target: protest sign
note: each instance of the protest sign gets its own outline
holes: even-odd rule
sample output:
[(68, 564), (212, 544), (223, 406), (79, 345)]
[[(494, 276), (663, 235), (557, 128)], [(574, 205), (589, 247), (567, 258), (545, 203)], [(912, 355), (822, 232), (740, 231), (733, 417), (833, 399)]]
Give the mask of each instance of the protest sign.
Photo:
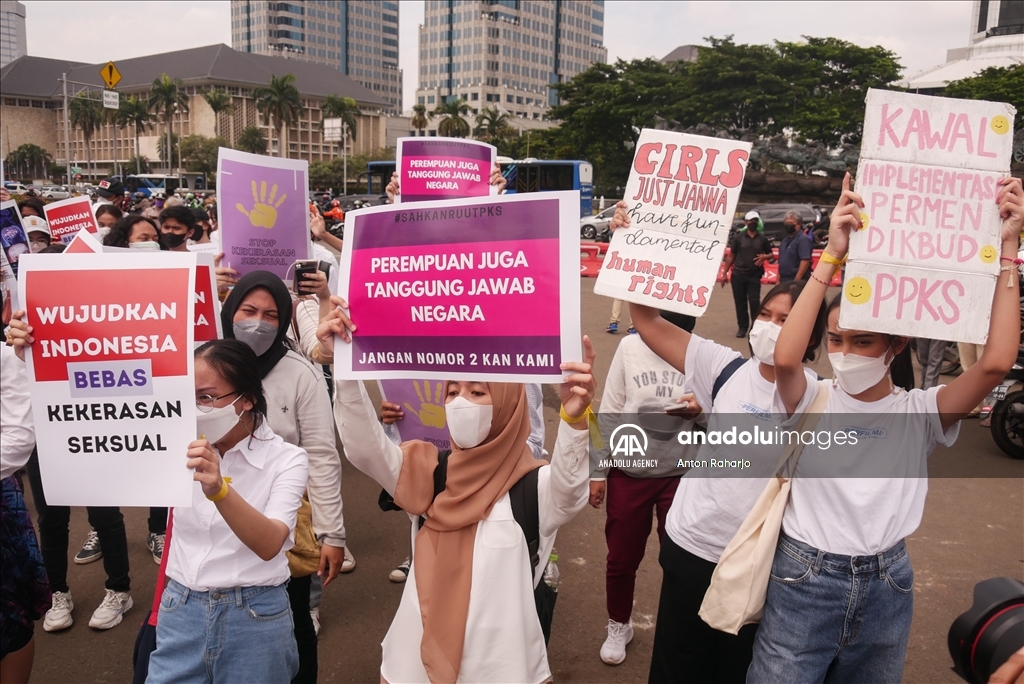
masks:
[(215, 271), (215, 258), (212, 254), (202, 253), (196, 253), (197, 262), (194, 289), (195, 304), (194, 317), (194, 341), (196, 346), (209, 341), (223, 338), (223, 334), (219, 308), (218, 290)]
[(185, 467), (187, 446), (196, 436), (193, 370), (193, 297), (196, 257), (186, 254), (161, 253), (133, 255), (130, 266), (120, 254), (65, 254), (57, 259), (35, 254), (24, 260), (19, 290), (35, 340), (26, 357), (43, 488), (50, 505), (99, 506), (189, 506), (192, 493), (192, 473)]
[(496, 148), (486, 143), (455, 138), (433, 137), (410, 137), (397, 139), (397, 165), (401, 193), (395, 197), (395, 203), (486, 196), (493, 194), (489, 181), (496, 157)]
[(19, 272), (19, 261), (22, 255), (31, 253), (29, 241), (23, 226), (19, 210), (15, 201), (0, 202), (0, 244), (5, 258), (4, 271), (4, 278), (17, 279)]
[(53, 241), (58, 241), (66, 245), (72, 241), (79, 231), (83, 229), (92, 234), (96, 234), (99, 228), (90, 202), (87, 196), (79, 196), (51, 203), (44, 207), (45, 217), (50, 227)]
[(308, 162), (251, 154), (220, 148), (218, 160), (218, 229), (221, 233), (221, 246), (225, 255), (223, 265), (235, 269), (240, 276), (256, 270), (268, 271), (288, 281), (289, 269), (295, 261), (310, 258)]
[(1001, 222), (996, 203), (997, 183), (1009, 170), (1015, 109), (1006, 103), (960, 100), (869, 89), (866, 104), (864, 131), (856, 188), (866, 203), (861, 215), (865, 228), (851, 234), (839, 323), (845, 329), (859, 329), (934, 339), (981, 343), (987, 338), (993, 291), (999, 268)]
[(105, 248), (97, 238), (95, 234), (91, 233), (86, 229), (80, 229), (68, 243), (65, 253), (71, 254), (76, 253), (100, 253), (105, 251)]
[(349, 301), (359, 328), (352, 344), (337, 342), (335, 356), (336, 376), (351, 379), (411, 378), (489, 380), (515, 382), (561, 382), (561, 362), (581, 359), (579, 313), (578, 194), (573, 192), (544, 193), (372, 207), (347, 215), (337, 292)]
[(446, 425), (444, 380), (410, 379), (390, 379), (377, 381), (383, 400), (399, 406), (404, 413), (403, 418), (394, 424), (398, 431), (402, 441), (421, 440), (432, 443), (440, 450), (451, 449), (450, 435)]
[(644, 129), (639, 138), (624, 196), (631, 222), (629, 226), (615, 231), (594, 288), (598, 294), (698, 317), (705, 313), (725, 250), (751, 147), (751, 143), (649, 129)]

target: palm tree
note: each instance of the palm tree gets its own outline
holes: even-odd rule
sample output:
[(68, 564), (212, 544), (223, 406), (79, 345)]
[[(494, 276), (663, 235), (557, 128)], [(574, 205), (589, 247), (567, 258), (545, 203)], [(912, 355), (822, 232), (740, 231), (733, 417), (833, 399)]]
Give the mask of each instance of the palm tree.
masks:
[(414, 115), (411, 120), (411, 124), (422, 136), (424, 130), (428, 125), (428, 120), (433, 117), (433, 113), (428, 113), (424, 104), (414, 104), (413, 109)]
[(70, 103), (70, 125), (81, 129), (84, 137), (87, 157), (88, 166), (92, 171), (91, 148), (91, 140), (96, 130), (103, 121), (104, 116), (102, 105), (98, 100), (89, 99), (80, 94), (72, 99)]
[(132, 95), (121, 100), (117, 115), (117, 125), (124, 128), (130, 125), (134, 127), (135, 147), (135, 156), (136, 174), (141, 173), (141, 159), (139, 139), (140, 129), (152, 128), (154, 119), (149, 111), (148, 104), (140, 100), (138, 96)]
[(349, 97), (339, 97), (332, 95), (327, 95), (325, 102), (321, 107), (322, 116), (321, 125), (322, 130), (324, 119), (333, 118), (340, 118), (347, 129), (348, 135), (353, 141), (356, 139), (357, 117), (363, 115), (355, 100)]
[(469, 104), (464, 99), (452, 99), (438, 105), (432, 114), (443, 117), (438, 129), (438, 134), (444, 137), (453, 137), (464, 138), (470, 134), (470, 124), (462, 117), (469, 114)]
[(203, 93), (203, 97), (213, 112), (215, 117), (215, 138), (219, 138), (219, 117), (221, 113), (229, 114), (234, 111), (233, 98), (223, 91), (214, 89)]
[(488, 139), (493, 138), (498, 136), (509, 128), (508, 122), (510, 117), (506, 112), (502, 112), (497, 106), (483, 108), (476, 116), (476, 125), (475, 134), (479, 137)]
[[(183, 84), (181, 79), (169, 77), (165, 72), (159, 77), (153, 81), (148, 102), (148, 109), (158, 112), (162, 111), (167, 131), (167, 144), (166, 149), (173, 150), (170, 138), (175, 110), (189, 112), (189, 97), (182, 91)], [(167, 160), (167, 168), (169, 173), (172, 167), (172, 160), (169, 152)]]
[[(280, 157), (287, 157), (288, 152), (287, 129), (298, 117), (302, 106), (299, 92), (294, 84), (296, 77), (290, 73), (280, 77), (272, 76), (269, 86), (257, 88), (253, 92), (257, 110), (266, 118), (271, 128), (277, 131)], [(286, 136), (282, 140), (282, 131)]]
[(260, 128), (255, 126), (250, 126), (245, 128), (241, 131), (235, 144), (237, 149), (246, 152), (254, 154), (266, 154), (267, 150), (267, 139)]
[(9, 169), (20, 175), (30, 176), (34, 178), (42, 178), (46, 172), (48, 166), (52, 161), (52, 157), (46, 150), (39, 146), (31, 143), (24, 143), (10, 153), (5, 161)]

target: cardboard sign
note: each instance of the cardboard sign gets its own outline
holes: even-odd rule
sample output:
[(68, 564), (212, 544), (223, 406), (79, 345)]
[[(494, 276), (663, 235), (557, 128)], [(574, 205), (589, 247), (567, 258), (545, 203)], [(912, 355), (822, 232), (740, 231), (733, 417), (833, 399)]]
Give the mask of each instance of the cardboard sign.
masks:
[(596, 293), (657, 308), (700, 317), (706, 312), (725, 250), (751, 147), (751, 143), (648, 129), (644, 129), (640, 135), (624, 196), (631, 225), (615, 231), (594, 287)]
[(397, 139), (397, 165), (401, 193), (395, 197), (395, 203), (488, 196), (494, 193), (489, 181), (496, 157), (496, 148), (486, 143), (455, 138), (433, 137), (409, 137)]
[(225, 255), (222, 265), (235, 269), (240, 276), (256, 270), (268, 271), (289, 282), (289, 269), (296, 260), (309, 259), (311, 247), (309, 227), (308, 197), (309, 193), (308, 162), (251, 154), (220, 148), (218, 160), (218, 228), (221, 232), (222, 250)]
[(348, 379), (412, 378), (486, 380), (514, 382), (561, 382), (561, 362), (581, 359), (578, 258), (578, 193), (572, 192), (549, 193), (372, 207), (346, 215), (345, 239), (336, 291), (349, 301), (358, 329), (351, 344), (337, 340), (335, 355), (335, 375)]
[(196, 435), (193, 369), (193, 288), (196, 257), (186, 254), (134, 254), (130, 266), (120, 254), (63, 254), (59, 259), (34, 254), (24, 260), (19, 291), (35, 340), (26, 357), (42, 479), (47, 501), (54, 505), (93, 506), (189, 506), (192, 494), (192, 473), (185, 467), (187, 446)]
[(48, 204), (44, 207), (45, 217), (50, 227), (53, 241), (58, 241), (66, 245), (70, 243), (81, 229), (97, 235), (99, 227), (91, 203), (87, 197), (81, 197), (73, 197)]
[(866, 101), (865, 127), (856, 188), (866, 203), (861, 216), (866, 228), (851, 234), (840, 318), (841, 327), (942, 340), (983, 343), (987, 337), (993, 291), (999, 268), (1001, 222), (995, 200), (999, 180), (1009, 172), (1015, 109), (1008, 104), (934, 97), (870, 89)]
[(402, 441), (421, 440), (432, 443), (440, 450), (451, 450), (451, 439), (446, 425), (445, 400), (445, 380), (411, 379), (391, 379), (377, 381), (383, 400), (399, 405), (405, 416), (394, 424), (398, 431)]
[(0, 243), (6, 263), (4, 267), (4, 278), (17, 279), (19, 272), (19, 260), (23, 255), (31, 253), (30, 245), (27, 234), (23, 226), (19, 209), (15, 201), (0, 202)]

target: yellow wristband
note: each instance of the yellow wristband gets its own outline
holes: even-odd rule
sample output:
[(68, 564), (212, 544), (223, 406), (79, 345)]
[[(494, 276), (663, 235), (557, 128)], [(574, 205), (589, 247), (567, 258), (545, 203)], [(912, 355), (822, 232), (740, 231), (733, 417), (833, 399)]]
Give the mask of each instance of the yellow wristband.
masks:
[(820, 257), (820, 261), (837, 266), (837, 267), (841, 267), (845, 264), (848, 259), (845, 255), (842, 260), (837, 259), (830, 254), (824, 251), (823, 250)]
[(218, 493), (212, 496), (205, 497), (212, 502), (217, 502), (223, 499), (227, 496), (229, 491), (229, 487), (227, 481), (222, 479), (222, 487)]
[(568, 415), (563, 407), (560, 408), (560, 416), (562, 420), (570, 424), (578, 423), (586, 418), (593, 413), (591, 408), (589, 405), (581, 415), (574, 417)]

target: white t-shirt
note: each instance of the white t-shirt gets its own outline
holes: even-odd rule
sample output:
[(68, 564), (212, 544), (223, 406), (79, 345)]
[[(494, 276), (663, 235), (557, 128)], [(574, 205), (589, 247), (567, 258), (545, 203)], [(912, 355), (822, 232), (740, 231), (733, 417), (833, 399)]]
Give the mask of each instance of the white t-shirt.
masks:
[[(735, 469), (693, 468), (681, 479), (666, 521), (666, 530), (672, 541), (687, 551), (715, 564), (763, 490), (781, 455), (782, 446), (703, 444), (696, 457), (699, 461), (728, 460), (749, 460), (752, 466), (744, 472)], [(708, 431), (728, 428), (772, 430), (779, 424), (771, 409), (776, 386), (761, 375), (758, 360), (751, 359), (741, 366), (721, 388), (713, 406), (711, 396), (715, 381), (727, 365), (742, 355), (729, 348), (693, 334), (687, 348), (685, 363), (687, 382), (686, 390), (692, 393), (708, 415)], [(805, 369), (810, 386), (818, 380), (812, 371)]]
[[(829, 399), (814, 431), (819, 434), (854, 431), (858, 443), (830, 444), (827, 449), (819, 442), (804, 447), (791, 486), (790, 498), (783, 519), (783, 530), (792, 537), (820, 550), (850, 556), (872, 555), (885, 551), (916, 530), (921, 520), (928, 487), (927, 458), (937, 445), (953, 445), (959, 433), (959, 422), (943, 432), (937, 405), (937, 395), (941, 387), (906, 392), (900, 388), (878, 402), (862, 402), (854, 399), (833, 381)], [(806, 406), (817, 391), (815, 383), (810, 383), (800, 404)], [(777, 394), (773, 404), (779, 412), (783, 410), (781, 399)], [(794, 423), (799, 414), (795, 413), (786, 424)]]

